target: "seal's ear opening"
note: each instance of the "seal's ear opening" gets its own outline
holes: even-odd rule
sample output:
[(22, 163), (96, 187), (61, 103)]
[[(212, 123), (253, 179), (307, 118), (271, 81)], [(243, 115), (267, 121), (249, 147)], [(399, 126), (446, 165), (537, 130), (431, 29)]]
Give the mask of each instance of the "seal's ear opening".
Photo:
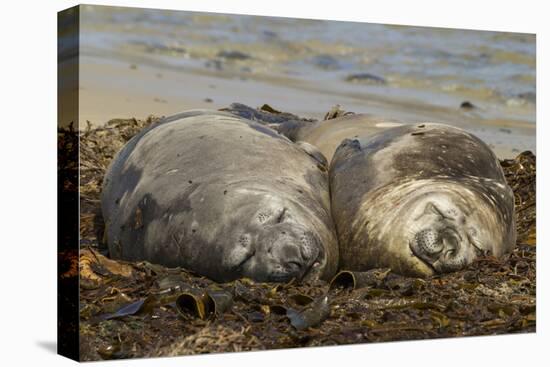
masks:
[(326, 158), (320, 150), (315, 146), (311, 144), (304, 141), (299, 141), (295, 143), (311, 157), (317, 162), (318, 168), (322, 170), (322, 171), (326, 171), (328, 167), (328, 162)]

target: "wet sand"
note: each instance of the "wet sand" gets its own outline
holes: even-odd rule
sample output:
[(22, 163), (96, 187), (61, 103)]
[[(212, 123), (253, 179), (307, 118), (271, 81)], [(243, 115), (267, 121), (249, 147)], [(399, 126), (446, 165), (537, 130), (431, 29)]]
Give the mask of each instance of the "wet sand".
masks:
[[(112, 118), (133, 118), (143, 119), (150, 115), (167, 116), (184, 110), (201, 108), (216, 109), (223, 108), (234, 102), (238, 102), (253, 106), (260, 106), (267, 103), (276, 108), (311, 118), (320, 119), (332, 106), (339, 104), (346, 110), (358, 113), (368, 113), (388, 118), (414, 122), (429, 121), (446, 123), (468, 129), (490, 144), (500, 158), (510, 158), (525, 150), (536, 151), (535, 142), (536, 125), (528, 121), (478, 118), (479, 111), (432, 105), (421, 99), (421, 94), (417, 100), (398, 96), (394, 93), (386, 97), (374, 94), (336, 90), (327, 85), (290, 79), (256, 76), (252, 79), (245, 73), (161, 68), (141, 63), (129, 56), (123, 60), (108, 60), (91, 56), (82, 56), (81, 61), (81, 72), (79, 94), (79, 114), (82, 128), (86, 128), (86, 120), (93, 126), (102, 126)], [(455, 104), (460, 105), (460, 97)]]
[[(410, 122), (436, 122), (452, 124), (469, 130), (490, 144), (500, 158), (510, 158), (527, 149), (535, 152), (536, 114), (535, 36), (530, 34), (520, 34), (313, 20), (94, 6), (82, 6), (79, 53), (79, 107), (80, 127), (101, 126), (113, 118), (145, 118), (150, 115), (165, 116), (188, 109), (204, 108), (221, 109), (236, 101), (251, 106), (271, 105), (276, 109), (319, 120), (333, 106), (339, 104), (343, 110)], [(69, 89), (69, 83), (61, 83), (62, 96), (65, 86)], [(61, 114), (61, 127), (68, 123)]]

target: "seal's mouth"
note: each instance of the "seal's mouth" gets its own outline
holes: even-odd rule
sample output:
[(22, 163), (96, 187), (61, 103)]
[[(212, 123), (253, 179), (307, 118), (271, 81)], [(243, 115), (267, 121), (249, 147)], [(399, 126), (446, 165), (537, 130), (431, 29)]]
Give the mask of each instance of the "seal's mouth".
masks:
[[(282, 260), (284, 271), (274, 271), (268, 275), (268, 281), (283, 282), (291, 281), (293, 279), (298, 282), (302, 282), (317, 279), (322, 273), (326, 259), (324, 250), (320, 247), (315, 247), (314, 249), (308, 248), (306, 251), (304, 246), (302, 245), (300, 249), (301, 256), (301, 260), (290, 260), (286, 259)], [(313, 252), (313, 257), (311, 253), (311, 252)]]
[(269, 274), (267, 280), (271, 282), (288, 282), (294, 280), (298, 282), (303, 282), (311, 280), (318, 278), (322, 270), (322, 258), (321, 256), (313, 262), (306, 268), (300, 272), (294, 273), (275, 273)]
[[(477, 258), (488, 255), (491, 251), (481, 249), (474, 241), (469, 241), (460, 245), (470, 248), (461, 250), (449, 249), (444, 249), (435, 254), (431, 254), (420, 246), (419, 247), (418, 242), (414, 239), (409, 241), (409, 247), (416, 258), (431, 269), (434, 274), (438, 274), (457, 271), (462, 269), (471, 263)], [(471, 252), (471, 256), (467, 254)]]
[(419, 247), (414, 240), (409, 243), (409, 246), (416, 258), (432, 270), (433, 274), (439, 274), (458, 270), (467, 265), (466, 258), (459, 254), (457, 255), (455, 250), (446, 250), (442, 251), (436, 255), (431, 256), (425, 252), (419, 251)]
[(232, 267), (232, 273), (252, 278), (258, 281), (277, 282), (286, 282), (294, 278), (297, 281), (319, 277), (324, 269), (327, 260), (326, 253), (318, 236), (306, 228), (295, 223), (286, 222), (268, 226), (259, 236), (240, 236), (240, 247)]
[(412, 240), (410, 241), (409, 242), (409, 247), (411, 250), (416, 259), (417, 259), (423, 264), (429, 268), (432, 272), (431, 276), (432, 275), (439, 274), (440, 272), (434, 266), (432, 262), (424, 257), (419, 255), (415, 250), (415, 246), (413, 244), (413, 240)]

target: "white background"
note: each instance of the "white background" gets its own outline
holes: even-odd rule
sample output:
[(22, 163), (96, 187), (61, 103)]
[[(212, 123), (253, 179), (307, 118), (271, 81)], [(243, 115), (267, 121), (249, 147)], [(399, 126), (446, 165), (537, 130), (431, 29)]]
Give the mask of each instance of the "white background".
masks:
[[(56, 12), (78, 3), (74, 1), (46, 0), (3, 2), (1, 27), (0, 86), (2, 112), (0, 116), (0, 344), (0, 363), (4, 366), (35, 364), (63, 366), (74, 363), (55, 354), (56, 326), (56, 30)], [(548, 12), (544, 7), (545, 1), (455, 1), (391, 0), (365, 1), (338, 0), (324, 3), (320, 1), (203, 0), (183, 1), (119, 1), (89, 1), (98, 4), (326, 19), (537, 33), (537, 92), (538, 202), (537, 333), (526, 335), (462, 338), (433, 341), (406, 342), (290, 350), (112, 362), (101, 362), (94, 365), (176, 366), (204, 366), (208, 365), (243, 366), (249, 365), (308, 366), (314, 364), (378, 366), (404, 365), (445, 366), (485, 365), (490, 366), (529, 366), (546, 364), (549, 349), (548, 256), (549, 237), (545, 222), (548, 218), (548, 195), (542, 188), (549, 188), (547, 155), (548, 149), (544, 143), (548, 136), (548, 87), (549, 51)]]

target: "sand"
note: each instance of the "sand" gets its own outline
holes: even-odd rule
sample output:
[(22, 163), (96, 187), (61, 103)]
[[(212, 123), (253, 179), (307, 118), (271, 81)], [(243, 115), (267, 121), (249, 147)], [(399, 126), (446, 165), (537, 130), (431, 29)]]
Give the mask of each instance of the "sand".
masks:
[(421, 92), (416, 100), (410, 98), (410, 91), (401, 96), (393, 94), (385, 97), (367, 91), (360, 93), (333, 89), (327, 84), (257, 75), (248, 75), (244, 72), (225, 71), (191, 68), (170, 68), (141, 63), (129, 56), (119, 60), (107, 60), (100, 57), (81, 55), (79, 93), (79, 110), (80, 128), (85, 128), (88, 122), (93, 126), (102, 126), (112, 118), (131, 118), (144, 119), (149, 116), (166, 116), (189, 109), (221, 109), (234, 102), (238, 102), (253, 106), (262, 106), (265, 102), (278, 109), (291, 112), (304, 117), (320, 119), (332, 106), (339, 104), (345, 110), (407, 121), (420, 122), (430, 121), (447, 123), (470, 130), (489, 144), (500, 158), (513, 158), (521, 151), (529, 150), (536, 152), (535, 136), (536, 125), (526, 121), (510, 119), (482, 119), (476, 111), (464, 111), (460, 109), (433, 105), (421, 99)]

